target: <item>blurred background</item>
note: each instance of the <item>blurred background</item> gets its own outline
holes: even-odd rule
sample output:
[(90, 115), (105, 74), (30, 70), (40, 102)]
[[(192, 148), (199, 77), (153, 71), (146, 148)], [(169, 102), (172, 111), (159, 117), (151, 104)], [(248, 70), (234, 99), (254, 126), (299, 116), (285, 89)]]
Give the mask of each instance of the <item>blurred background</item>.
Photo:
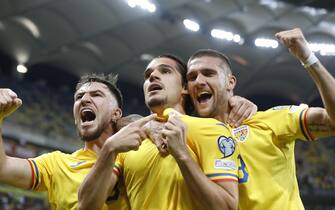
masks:
[[(196, 50), (202, 48), (213, 48), (225, 53), (231, 58), (234, 73), (238, 79), (236, 93), (253, 101), (262, 110), (278, 105), (307, 103), (312, 106), (322, 106), (322, 102), (315, 86), (299, 62), (288, 53), (275, 39), (274, 34), (279, 31), (299, 27), (303, 30), (312, 50), (331, 73), (335, 76), (335, 2), (330, 0), (56, 0), (0, 0), (0, 87), (12, 88), (23, 100), (23, 106), (5, 121), (3, 130), (7, 154), (22, 157), (32, 157), (57, 149), (67, 152), (71, 152), (82, 146), (75, 130), (72, 114), (73, 96), (75, 84), (79, 77), (88, 72), (114, 72), (119, 74), (119, 85), (124, 95), (126, 115), (132, 113), (147, 115), (148, 111), (144, 104), (142, 89), (143, 71), (151, 58), (164, 53), (173, 53), (186, 60)], [(297, 172), (301, 193), (307, 210), (335, 210), (335, 193), (334, 138), (322, 141), (310, 143), (298, 142), (296, 148)], [(0, 209), (6, 210), (21, 209), (49, 209), (44, 195), (21, 190), (0, 184)]]

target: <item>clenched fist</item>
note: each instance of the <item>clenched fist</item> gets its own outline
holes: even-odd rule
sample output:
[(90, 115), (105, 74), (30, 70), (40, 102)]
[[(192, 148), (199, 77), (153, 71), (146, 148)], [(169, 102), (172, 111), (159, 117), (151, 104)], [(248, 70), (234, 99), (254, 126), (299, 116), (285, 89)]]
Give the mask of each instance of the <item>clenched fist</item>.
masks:
[(17, 94), (11, 90), (9, 89), (0, 89), (0, 122), (2, 122), (4, 118), (8, 116), (12, 113), (19, 107), (22, 105), (22, 100), (18, 98)]

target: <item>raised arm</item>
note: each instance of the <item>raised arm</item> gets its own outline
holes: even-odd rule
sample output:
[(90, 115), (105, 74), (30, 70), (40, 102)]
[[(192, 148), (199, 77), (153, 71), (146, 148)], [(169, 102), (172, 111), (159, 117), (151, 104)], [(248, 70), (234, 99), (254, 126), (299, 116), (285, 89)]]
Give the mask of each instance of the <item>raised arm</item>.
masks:
[(307, 113), (307, 120), (308, 128), (312, 135), (312, 136), (318, 138), (318, 137), (335, 136), (335, 79), (327, 70), (309, 49), (308, 44), (302, 32), (299, 28), (297, 28), (292, 30), (284, 31), (277, 33), (276, 36), (283, 45), (303, 64), (305, 68), (312, 78), (315, 83), (322, 98), (323, 103), (325, 108), (310, 108)]
[(107, 200), (108, 196), (111, 195), (114, 188), (118, 180), (118, 172), (113, 171), (116, 158), (117, 155), (122, 152), (126, 152), (132, 150), (137, 150), (141, 144), (142, 140), (143, 140), (147, 137), (144, 130), (143, 126), (148, 122), (153, 119), (154, 119), (155, 115), (150, 115), (133, 122), (122, 128), (119, 131), (109, 138), (106, 141), (102, 148), (98, 158), (91, 171), (87, 176), (84, 181), (81, 185), (78, 194), (78, 198), (79, 202), (78, 206), (78, 210), (84, 210), (101, 209), (103, 205)]
[(31, 169), (27, 160), (25, 159), (10, 157), (5, 154), (2, 135), (2, 124), (3, 120), (16, 110), (17, 108), (21, 106), (22, 102), (17, 96), (16, 93), (9, 89), (0, 89), (0, 182), (12, 185), (18, 187), (26, 189), (30, 188), (31, 182)]
[(162, 131), (163, 136), (165, 136), (166, 144), (170, 153), (175, 159), (180, 169), (186, 184), (194, 200), (199, 202), (202, 207), (201, 209), (221, 210), (233, 210), (237, 209), (238, 201), (238, 184), (236, 180), (223, 180), (214, 182), (207, 177), (200, 167), (189, 154), (186, 144), (186, 128), (184, 123), (180, 120), (178, 116), (169, 116), (169, 119)]

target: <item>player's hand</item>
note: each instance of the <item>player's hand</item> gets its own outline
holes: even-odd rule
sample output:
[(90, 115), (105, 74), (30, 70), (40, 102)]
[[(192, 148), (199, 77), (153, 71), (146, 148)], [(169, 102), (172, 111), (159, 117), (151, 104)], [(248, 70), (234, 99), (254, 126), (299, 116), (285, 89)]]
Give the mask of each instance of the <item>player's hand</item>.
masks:
[(154, 121), (151, 121), (145, 125), (147, 135), (148, 135), (150, 139), (156, 146), (161, 156), (167, 156), (169, 153), (167, 149), (166, 143), (164, 141), (162, 137), (161, 132), (163, 129), (165, 123), (153, 120)]
[(116, 126), (117, 131), (121, 130), (124, 127), (133, 122), (134, 122), (139, 119), (143, 118), (143, 116), (136, 114), (130, 114), (130, 115), (123, 117), (118, 120), (117, 119)]
[(117, 153), (130, 151), (131, 150), (138, 150), (143, 140), (148, 137), (145, 131), (144, 125), (150, 121), (155, 119), (156, 115), (157, 114), (153, 114), (142, 118), (136, 121), (131, 123), (124, 127), (112, 136), (107, 139), (103, 147), (109, 147), (111, 152), (112, 151), (113, 151)]
[(187, 130), (185, 123), (181, 121), (180, 117), (174, 112), (170, 112), (169, 115), (168, 120), (165, 124), (163, 129), (161, 133), (163, 140), (165, 143), (167, 147), (168, 152), (176, 159), (180, 159), (188, 155), (186, 140), (186, 128)]
[(305, 38), (300, 28), (296, 28), (294, 29), (280, 32), (275, 34), (276, 38), (287, 48), (289, 49), (290, 53), (296, 57), (301, 61), (303, 62), (307, 60), (307, 59), (311, 53), (311, 51), (308, 46), (308, 43)]
[(228, 118), (228, 121), (227, 121), (231, 126), (236, 127), (240, 126), (242, 122), (246, 119), (248, 119), (254, 115), (257, 111), (257, 106), (253, 103), (245, 98), (238, 96), (232, 96), (228, 101), (229, 105), (231, 108)]
[(17, 94), (11, 90), (9, 89), (0, 89), (0, 121), (1, 123), (3, 119), (8, 116), (12, 113), (19, 107), (22, 105), (22, 100), (18, 98)]

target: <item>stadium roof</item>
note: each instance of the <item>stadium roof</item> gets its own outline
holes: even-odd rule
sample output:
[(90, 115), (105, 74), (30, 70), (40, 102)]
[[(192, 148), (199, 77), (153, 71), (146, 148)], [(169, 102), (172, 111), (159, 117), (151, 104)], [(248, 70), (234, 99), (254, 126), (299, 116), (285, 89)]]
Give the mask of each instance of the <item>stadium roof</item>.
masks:
[[(25, 64), (30, 69), (37, 65), (53, 66), (66, 71), (74, 75), (80, 75), (86, 72), (119, 72), (120, 78), (136, 84), (141, 84), (143, 70), (150, 58), (163, 53), (174, 53), (185, 59), (199, 48), (212, 48), (220, 50), (229, 56), (233, 62), (233, 68), (239, 80), (237, 92), (246, 96), (261, 94), (287, 97), (293, 101), (303, 101), (310, 102), (319, 97), (317, 91), (311, 80), (296, 60), (284, 49), (279, 46), (275, 48), (261, 48), (255, 46), (255, 38), (274, 39), (274, 34), (279, 31), (296, 27), (302, 28), (308, 40), (314, 43), (335, 43), (335, 21), (334, 4), (329, 1), (308, 1), (240, 0), (141, 0), (56, 0), (31, 0), (27, 1), (11, 0), (1, 0), (0, 5), (0, 48), (1, 54), (6, 55), (18, 64)], [(328, 68), (333, 67), (335, 51), (321, 45), (323, 51), (317, 54)], [(185, 19), (197, 22), (199, 30), (195, 31), (190, 30), (185, 27)], [(222, 30), (214, 34), (212, 29)], [(36, 68), (40, 71), (48, 71), (48, 69)], [(330, 69), (334, 75), (335, 69)], [(190, 29), (195, 26), (191, 24)]]

